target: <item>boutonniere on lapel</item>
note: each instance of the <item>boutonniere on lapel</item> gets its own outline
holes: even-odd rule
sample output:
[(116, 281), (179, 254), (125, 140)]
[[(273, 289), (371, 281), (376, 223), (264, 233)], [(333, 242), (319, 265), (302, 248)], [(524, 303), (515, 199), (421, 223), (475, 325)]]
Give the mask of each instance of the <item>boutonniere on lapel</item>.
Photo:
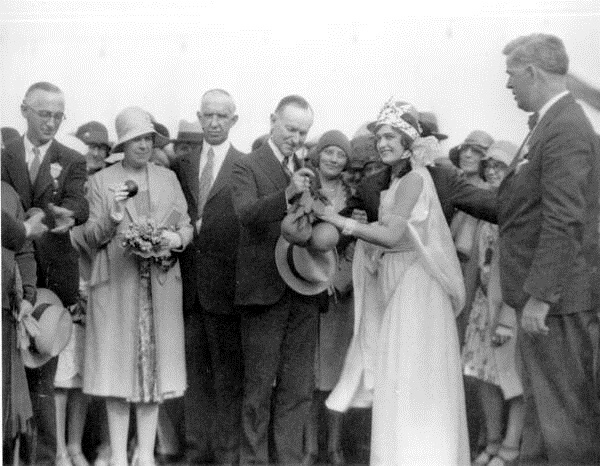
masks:
[(57, 191), (59, 186), (58, 181), (58, 179), (63, 169), (63, 167), (58, 163), (51, 163), (50, 166), (50, 174), (53, 180), (53, 185), (55, 194)]
[(525, 144), (522, 149), (518, 157), (518, 160), (516, 165), (515, 166), (515, 172), (517, 175), (522, 168), (522, 167), (529, 163), (528, 157), (529, 149), (529, 145)]

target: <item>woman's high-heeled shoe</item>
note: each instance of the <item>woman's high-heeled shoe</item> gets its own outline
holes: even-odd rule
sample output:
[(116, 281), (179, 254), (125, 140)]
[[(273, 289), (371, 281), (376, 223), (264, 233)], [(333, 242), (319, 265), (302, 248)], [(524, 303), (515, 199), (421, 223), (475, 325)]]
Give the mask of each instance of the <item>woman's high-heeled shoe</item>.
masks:
[(67, 448), (68, 449), (68, 453), (72, 464), (72, 466), (90, 466), (89, 463), (80, 448), (79, 449), (75, 449)]
[(490, 461), (498, 452), (500, 448), (500, 442), (489, 442), (483, 451), (472, 461), (471, 466), (486, 466)]
[(64, 452), (66, 453), (58, 454), (56, 455), (55, 466), (73, 466), (71, 460), (70, 456), (68, 452)]
[(516, 466), (518, 463), (520, 452), (519, 448), (509, 447), (502, 445), (499, 449), (495, 456), (489, 461), (488, 466)]

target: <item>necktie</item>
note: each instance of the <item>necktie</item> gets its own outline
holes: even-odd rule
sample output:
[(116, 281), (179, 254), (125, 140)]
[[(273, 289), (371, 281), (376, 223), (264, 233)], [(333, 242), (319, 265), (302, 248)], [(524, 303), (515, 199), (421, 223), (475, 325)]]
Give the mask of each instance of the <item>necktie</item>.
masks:
[(539, 112), (535, 112), (529, 116), (528, 120), (528, 124), (530, 131), (534, 128), (538, 121), (539, 114), (537, 113)]
[(200, 186), (199, 187), (198, 210), (198, 217), (201, 218), (203, 213), (203, 210), (207, 200), (212, 184), (213, 179), (214, 157), (214, 151), (212, 147), (210, 147), (207, 153), (207, 160), (200, 177), (199, 182)]
[(30, 172), (30, 179), (32, 184), (34, 184), (38, 174), (41, 164), (41, 156), (40, 151), (38, 147), (33, 147), (34, 158), (32, 162), (29, 170)]
[(292, 173), (289, 167), (289, 161), (291, 156), (285, 154), (282, 163), (282, 167), (288, 178), (290, 178), (292, 177)]

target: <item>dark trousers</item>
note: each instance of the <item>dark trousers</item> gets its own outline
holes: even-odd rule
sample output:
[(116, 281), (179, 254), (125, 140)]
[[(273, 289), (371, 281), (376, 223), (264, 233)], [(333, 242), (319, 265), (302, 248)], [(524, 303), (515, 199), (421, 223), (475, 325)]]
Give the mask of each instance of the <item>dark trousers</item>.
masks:
[(242, 429), (241, 464), (267, 464), (269, 460), (268, 434), (271, 412), (271, 399), (273, 400), (272, 421), (275, 459), (278, 464), (299, 464), (303, 459), (303, 427), (309, 415), (314, 387), (314, 360), (318, 323), (318, 303), (316, 297), (300, 295), (287, 287), (284, 296), (272, 306), (243, 306), (241, 313), (241, 328), (244, 359), (244, 392), (242, 416)]
[(184, 320), (185, 338), (186, 368), (188, 386), (184, 396), (186, 451), (186, 455), (190, 463), (204, 463), (212, 461), (212, 449), (211, 440), (214, 423), (215, 404), (209, 351), (203, 314), (197, 310), (186, 315)]
[(233, 315), (205, 314), (204, 320), (212, 370), (213, 391), (215, 403), (214, 434), (212, 440), (213, 452), (215, 461), (220, 464), (236, 464), (239, 460), (243, 382), (243, 365), (239, 314)]
[(54, 392), (54, 381), (57, 365), (58, 357), (54, 357), (41, 367), (34, 369), (26, 368), (26, 375), (30, 391), (36, 432), (34, 443), (26, 448), (30, 457), (27, 459), (29, 463), (39, 465), (54, 465), (56, 458), (56, 422)]
[(550, 331), (547, 336), (530, 336), (521, 331), (518, 337), (527, 412), (521, 450), (521, 459), (524, 464), (600, 464), (600, 410), (594, 384), (593, 344), (591, 338), (591, 329), (597, 324), (598, 318), (594, 311), (563, 315), (549, 315), (546, 321)]

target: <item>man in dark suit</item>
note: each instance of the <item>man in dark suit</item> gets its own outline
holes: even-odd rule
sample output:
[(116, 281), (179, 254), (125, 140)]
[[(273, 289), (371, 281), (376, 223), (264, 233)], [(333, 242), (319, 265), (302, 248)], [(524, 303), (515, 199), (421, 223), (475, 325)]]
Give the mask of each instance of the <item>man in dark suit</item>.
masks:
[[(228, 138), (230, 130), (237, 121), (236, 108), (232, 97), (224, 90), (214, 89), (204, 93), (197, 115), (203, 130), (203, 143), (195, 150), (176, 160), (174, 167), (187, 200), (189, 214), (195, 229), (194, 240), (181, 257), (184, 276), (184, 296), (188, 389), (185, 395), (186, 434), (194, 443), (202, 443), (201, 437), (210, 436), (210, 448), (215, 461), (220, 464), (237, 464), (239, 453), (243, 373), (239, 313), (234, 306), (236, 253), (238, 248), (239, 224), (233, 205), (231, 192), (232, 166), (244, 155), (232, 146)], [(214, 396), (214, 406), (208, 406), (208, 411), (195, 409), (212, 403)], [(206, 386), (208, 375), (213, 384)]]
[(280, 234), (280, 223), (286, 214), (288, 203), (296, 194), (308, 189), (312, 172), (307, 168), (299, 168), (299, 162), (294, 160), (294, 154), (303, 144), (313, 121), (313, 111), (305, 99), (299, 96), (288, 96), (281, 100), (271, 118), (270, 138), (255, 151), (235, 163), (233, 170), (233, 201), (240, 223), (240, 234), (237, 269), (236, 303), (241, 307), (242, 344), (244, 357), (244, 395), (242, 415), (242, 431), (241, 464), (267, 464), (269, 460), (268, 429), (272, 411), (275, 461), (280, 464), (300, 464), (303, 454), (303, 428), (309, 412), (314, 385), (314, 359), (318, 318), (318, 304), (316, 296), (304, 296), (288, 287), (278, 273), (275, 260), (275, 246)]
[(600, 464), (600, 415), (593, 374), (593, 348), (590, 329), (598, 323), (592, 302), (592, 288), (600, 285), (591, 281), (591, 264), (598, 253), (600, 147), (591, 125), (581, 108), (566, 89), (568, 58), (563, 42), (553, 35), (534, 34), (515, 39), (505, 47), (508, 85), (520, 109), (533, 113), (529, 133), (499, 189), (498, 212), (501, 283), (504, 301), (516, 309), (522, 323), (518, 337), (528, 411), (521, 449), (521, 459), (559, 464)]
[[(87, 200), (84, 195), (84, 185), (87, 177), (85, 160), (83, 156), (56, 141), (54, 137), (64, 117), (64, 97), (61, 90), (51, 83), (39, 82), (31, 86), (26, 93), (21, 108), (21, 113), (27, 121), (27, 132), (23, 137), (9, 142), (2, 152), (2, 179), (10, 184), (17, 192), (26, 211), (35, 208), (44, 210), (51, 230), (35, 241), (35, 251), (37, 266), (38, 286), (47, 288), (55, 292), (66, 307), (76, 303), (79, 285), (79, 278), (77, 254), (70, 243), (69, 229), (86, 221), (89, 213)], [(36, 464), (53, 464), (55, 460), (55, 417), (53, 385), (57, 361), (56, 357), (38, 369), (27, 369), (27, 376), (32, 396), (36, 426), (38, 433), (37, 448), (32, 459)]]

